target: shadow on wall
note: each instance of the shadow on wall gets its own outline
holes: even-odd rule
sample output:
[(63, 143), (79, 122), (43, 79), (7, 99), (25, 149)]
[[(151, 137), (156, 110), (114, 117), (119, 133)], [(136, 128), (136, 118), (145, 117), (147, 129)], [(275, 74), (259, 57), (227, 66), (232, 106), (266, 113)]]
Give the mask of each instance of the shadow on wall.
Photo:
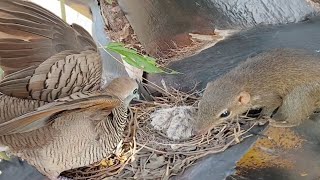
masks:
[(208, 82), (227, 72), (249, 57), (266, 50), (276, 48), (302, 48), (312, 50), (319, 52), (320, 50), (320, 33), (319, 29), (320, 25), (320, 17), (315, 17), (306, 21), (294, 24), (271, 26), (260, 26), (247, 31), (241, 32), (230, 37), (225, 40), (218, 43), (214, 46), (208, 49), (204, 50), (198, 54), (170, 64), (169, 68), (184, 73), (180, 75), (149, 75), (148, 79), (161, 86), (161, 78), (165, 81), (167, 86), (172, 86), (177, 89), (181, 89), (185, 91), (189, 90), (193, 87), (195, 83), (198, 83), (198, 89), (204, 88)]
[(299, 22), (306, 19), (306, 17), (312, 16), (320, 10), (320, 6), (309, 0), (291, 0), (289, 4), (287, 0), (258, 0), (254, 1), (248, 0), (196, 0), (192, 1), (178, 0), (165, 0), (161, 1), (155, 0), (133, 0), (127, 1), (123, 0), (119, 0), (119, 5), (125, 13), (139, 40), (145, 48), (147, 52), (157, 57), (177, 47), (189, 46), (192, 42), (188, 33), (205, 34), (212, 34), (215, 28), (220, 30), (231, 29), (243, 29), (253, 27), (262, 24), (282, 24)]

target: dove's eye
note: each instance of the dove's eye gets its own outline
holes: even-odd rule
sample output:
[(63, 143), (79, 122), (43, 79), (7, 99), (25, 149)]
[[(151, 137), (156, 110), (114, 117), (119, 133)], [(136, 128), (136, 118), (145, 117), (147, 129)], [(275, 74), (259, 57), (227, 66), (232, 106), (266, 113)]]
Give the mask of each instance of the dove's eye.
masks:
[(133, 94), (137, 94), (138, 93), (138, 89), (135, 89), (133, 92)]

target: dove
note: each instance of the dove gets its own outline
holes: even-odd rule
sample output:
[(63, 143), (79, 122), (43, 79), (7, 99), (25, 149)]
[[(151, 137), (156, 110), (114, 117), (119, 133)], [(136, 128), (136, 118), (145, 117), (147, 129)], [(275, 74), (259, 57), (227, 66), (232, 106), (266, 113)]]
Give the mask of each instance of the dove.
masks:
[(106, 88), (96, 91), (88, 93), (75, 93), (71, 95), (46, 104), (34, 110), (0, 124), (0, 144), (9, 147), (9, 153), (24, 159), (30, 164), (34, 166), (43, 174), (52, 179), (57, 178), (62, 171), (85, 166), (101, 160), (111, 154), (121, 140), (128, 117), (127, 113), (129, 104), (131, 100), (138, 97), (138, 85), (135, 80), (129, 78), (121, 77), (113, 80)]
[(20, 0), (0, 0), (0, 66), (4, 72), (3, 77), (0, 82), (0, 145), (9, 148), (8, 152), (25, 160), (51, 179), (57, 178), (62, 171), (84, 166), (98, 161), (109, 155), (120, 141), (128, 118), (127, 111), (131, 100), (138, 97), (138, 85), (136, 81), (128, 77), (117, 77), (105, 85), (101, 83), (102, 69), (102, 59), (90, 34), (80, 26), (75, 24), (69, 25), (49, 11), (31, 2)]

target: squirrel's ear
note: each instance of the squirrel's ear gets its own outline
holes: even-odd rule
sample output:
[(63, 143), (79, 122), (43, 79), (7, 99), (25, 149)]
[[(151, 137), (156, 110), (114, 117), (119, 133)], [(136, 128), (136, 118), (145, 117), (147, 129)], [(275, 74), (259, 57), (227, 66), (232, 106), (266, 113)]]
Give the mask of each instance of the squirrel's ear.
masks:
[(243, 91), (239, 94), (238, 98), (238, 102), (244, 105), (246, 105), (250, 102), (251, 98), (249, 93), (244, 91)]

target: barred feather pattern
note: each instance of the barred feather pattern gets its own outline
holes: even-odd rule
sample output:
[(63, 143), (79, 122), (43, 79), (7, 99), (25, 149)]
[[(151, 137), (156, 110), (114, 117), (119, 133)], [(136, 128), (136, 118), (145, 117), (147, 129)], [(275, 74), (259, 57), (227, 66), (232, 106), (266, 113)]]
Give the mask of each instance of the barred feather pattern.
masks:
[(33, 100), (21, 99), (5, 95), (0, 93), (0, 123), (2, 123), (19, 116), (28, 112), (32, 111), (37, 108), (45, 104), (46, 104), (46, 102), (37, 100)]
[[(45, 76), (41, 74), (37, 76), (37, 71), (40, 67), (36, 69), (34, 76), (30, 79), (30, 85), (28, 89), (31, 95), (32, 99), (38, 99), (45, 100), (50, 102), (59, 98), (62, 98), (76, 92), (92, 91), (99, 90), (101, 83), (101, 77), (102, 69), (100, 57), (99, 55), (91, 51), (84, 51), (79, 54), (74, 54), (70, 55), (63, 59), (55, 62), (50, 68), (48, 72)], [(42, 86), (39, 86), (42, 80), (43, 82)], [(37, 81), (40, 83), (33, 83)]]
[(57, 16), (49, 11), (31, 2), (23, 0), (0, 0), (0, 7), (0, 65), (5, 72), (6, 75), (20, 70), (33, 65), (39, 65), (39, 64), (57, 53), (67, 50), (74, 50), (79, 51), (91, 49), (97, 51), (96, 46), (94, 41), (90, 35), (84, 29), (77, 25), (70, 26)]
[(51, 102), (57, 99), (62, 98), (77, 92), (94, 91), (99, 89), (101, 85), (101, 76), (102, 72), (100, 56), (92, 51), (88, 50), (77, 53), (73, 51), (66, 51), (59, 53), (40, 64), (35, 70), (26, 69), (6, 76), (0, 83), (0, 92), (15, 97), (33, 99)]
[(28, 133), (16, 134), (0, 137), (0, 142), (4, 144), (8, 144), (12, 154), (28, 160), (29, 163), (37, 168), (42, 173), (46, 175), (50, 178), (56, 178), (63, 171), (88, 165), (98, 161), (106, 157), (115, 150), (116, 146), (121, 140), (127, 121), (127, 109), (122, 103), (121, 105), (113, 109), (111, 113), (106, 111), (80, 110), (65, 112), (59, 115), (51, 126), (44, 127)]
[[(126, 109), (122, 103), (119, 107), (113, 109), (112, 112), (112, 116), (113, 118), (106, 121), (101, 121), (96, 127), (96, 131), (101, 131), (101, 132), (102, 137), (98, 139), (105, 141), (100, 143), (105, 144), (105, 148), (112, 147), (114, 148), (121, 140), (122, 139), (122, 135), (127, 124), (128, 115), (127, 112), (127, 107)], [(112, 135), (114, 136), (109, 136)]]

